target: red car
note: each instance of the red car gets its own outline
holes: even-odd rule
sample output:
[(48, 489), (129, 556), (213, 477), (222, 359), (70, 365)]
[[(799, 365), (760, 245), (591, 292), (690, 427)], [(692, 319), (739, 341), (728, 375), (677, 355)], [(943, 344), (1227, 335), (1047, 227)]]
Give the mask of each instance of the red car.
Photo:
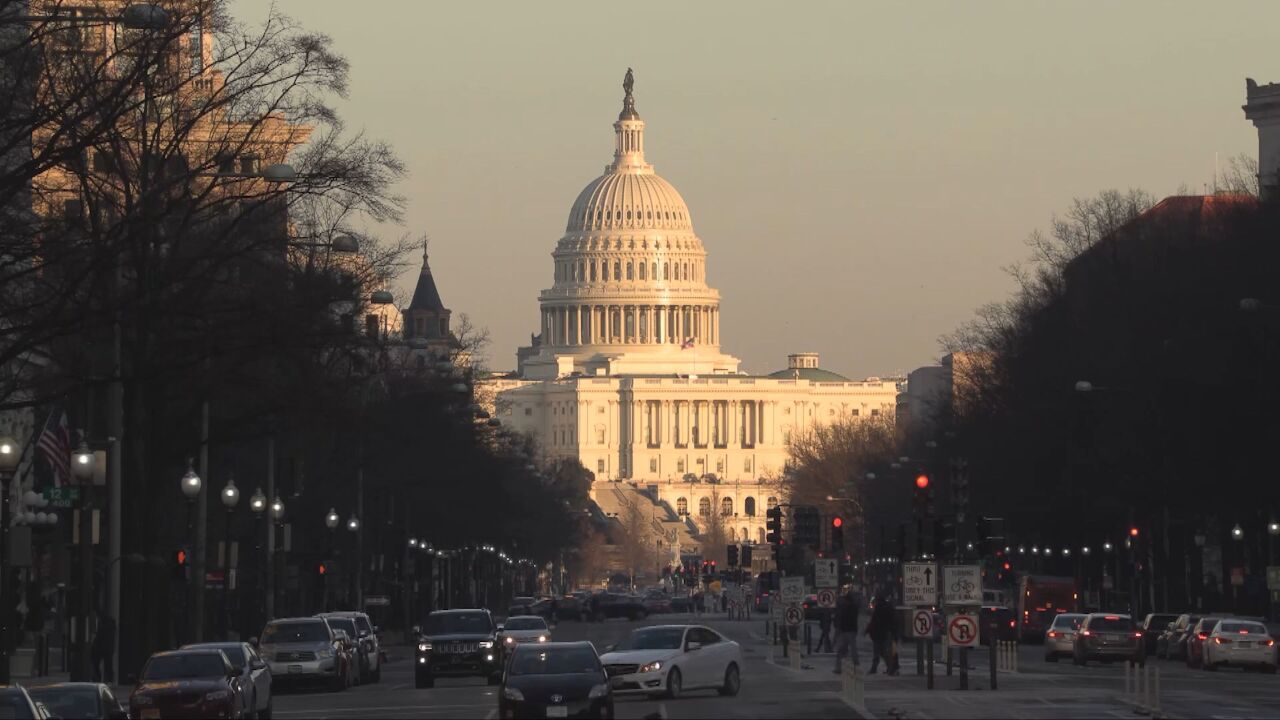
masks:
[(240, 717), (243, 701), (240, 674), (220, 649), (193, 649), (155, 653), (146, 663), (138, 684), (130, 697), (130, 716), (144, 720), (175, 717), (223, 719)]
[(1202, 665), (1204, 656), (1204, 643), (1221, 619), (1216, 617), (1202, 617), (1187, 636), (1186, 647), (1186, 665), (1190, 668), (1197, 668)]

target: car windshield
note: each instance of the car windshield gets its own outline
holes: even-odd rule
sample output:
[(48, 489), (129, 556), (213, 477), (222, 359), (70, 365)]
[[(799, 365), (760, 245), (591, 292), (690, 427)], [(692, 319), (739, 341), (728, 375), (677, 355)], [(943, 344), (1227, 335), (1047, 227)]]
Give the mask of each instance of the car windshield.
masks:
[(372, 634), (372, 627), (367, 617), (362, 616), (356, 616), (354, 619), (356, 625), (360, 632), (365, 633)]
[(602, 670), (596, 653), (589, 647), (582, 646), (554, 648), (541, 647), (527, 650), (525, 646), (515, 652), (510, 664), (509, 674), (515, 676), (526, 675), (601, 673)]
[(484, 634), (490, 632), (491, 624), (488, 615), (481, 613), (441, 613), (429, 615), (424, 632), (428, 635), (466, 634)]
[(337, 630), (339, 629), (344, 631), (352, 638), (356, 637), (355, 623), (352, 619), (346, 618), (328, 618), (328, 622), (331, 628)]
[(1200, 621), (1199, 632), (1207, 633), (1213, 631), (1220, 621), (1218, 618), (1209, 619), (1211, 618), (1205, 618)]
[(1177, 619), (1177, 615), (1158, 614), (1152, 614), (1149, 618), (1145, 627), (1149, 629), (1163, 629), (1171, 622)]
[(225, 654), (232, 664), (235, 669), (242, 670), (246, 662), (246, 655), (241, 645), (236, 644), (234, 645), (193, 645), (182, 649), (198, 649), (205, 648), (221, 650)]
[(31, 706), (21, 690), (13, 688), (0, 689), (0, 720), (34, 720)]
[[(76, 687), (54, 686), (27, 690), (33, 701), (42, 702), (54, 716), (62, 718), (83, 718), (104, 717), (103, 711), (99, 706), (99, 692), (96, 686), (84, 686)], [(15, 717), (6, 711), (4, 701), (0, 699), (0, 717), (8, 718)]]
[(1078, 630), (1084, 618), (1084, 615), (1068, 614), (1062, 614), (1055, 618), (1051, 627), (1054, 629), (1063, 629)]
[(1224, 621), (1217, 630), (1219, 634), (1242, 634), (1267, 635), (1268, 631), (1261, 623), (1251, 622), (1238, 622)]
[(330, 640), (326, 625), (322, 620), (312, 622), (271, 623), (263, 630), (262, 644), (285, 643), (323, 642)]
[(1095, 616), (1089, 620), (1089, 630), (1094, 631), (1112, 632), (1123, 631), (1129, 631), (1133, 629), (1133, 622), (1131, 618), (1120, 616)]
[(684, 635), (684, 628), (676, 627), (674, 628), (652, 628), (633, 631), (630, 635), (615, 647), (615, 651), (671, 649), (681, 649)]
[(190, 653), (178, 653), (153, 657), (144, 668), (142, 679), (147, 682), (198, 678), (220, 677), (224, 675), (225, 667), (220, 656), (211, 652), (194, 652)]
[(507, 630), (543, 630), (547, 628), (545, 621), (539, 617), (515, 617), (508, 620), (504, 627)]

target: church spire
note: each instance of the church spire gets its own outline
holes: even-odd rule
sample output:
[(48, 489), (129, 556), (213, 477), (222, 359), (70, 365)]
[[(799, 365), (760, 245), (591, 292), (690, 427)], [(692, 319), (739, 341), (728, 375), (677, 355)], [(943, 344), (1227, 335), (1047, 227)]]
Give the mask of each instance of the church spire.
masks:
[(429, 310), (436, 311), (445, 310), (431, 272), (428, 257), (428, 241), (424, 240), (423, 260), (419, 278), (409, 309), (414, 310)]
[(633, 94), (634, 74), (629, 67), (623, 81), (624, 95), (623, 108), (615, 125), (616, 141), (614, 164), (608, 168), (609, 172), (627, 171), (636, 172), (652, 171), (652, 167), (646, 163), (644, 157), (643, 138), (644, 124), (635, 108), (635, 102)]

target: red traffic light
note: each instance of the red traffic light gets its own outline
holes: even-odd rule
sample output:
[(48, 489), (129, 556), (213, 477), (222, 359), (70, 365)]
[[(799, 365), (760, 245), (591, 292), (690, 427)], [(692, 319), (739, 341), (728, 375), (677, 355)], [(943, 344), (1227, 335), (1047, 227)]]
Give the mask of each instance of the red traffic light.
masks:
[(924, 489), (928, 487), (930, 482), (929, 477), (925, 474), (921, 474), (916, 477), (915, 481), (917, 488)]
[(836, 528), (842, 527), (843, 523), (842, 518), (837, 516), (832, 519), (832, 526)]
[(185, 550), (178, 550), (177, 553), (177, 563), (180, 565), (185, 565), (187, 561), (187, 554)]
[(1139, 534), (1139, 530), (1136, 526), (1129, 529), (1129, 535), (1132, 537), (1137, 537)]
[(318, 564), (318, 573), (321, 575), (325, 575), (327, 571), (326, 565), (323, 563)]

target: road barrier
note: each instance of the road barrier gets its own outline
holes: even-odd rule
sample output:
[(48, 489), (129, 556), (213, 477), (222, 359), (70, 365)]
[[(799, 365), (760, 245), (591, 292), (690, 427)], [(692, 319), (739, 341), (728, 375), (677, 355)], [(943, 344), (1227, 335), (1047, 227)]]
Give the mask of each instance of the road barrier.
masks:
[(845, 666), (842, 675), (842, 695), (847, 703), (858, 708), (864, 708), (865, 689), (864, 684), (865, 680), (858, 667), (850, 664)]
[(1131, 703), (1135, 706), (1135, 712), (1153, 717), (1160, 717), (1162, 713), (1160, 702), (1160, 670), (1156, 667), (1149, 667), (1144, 664), (1139, 665), (1131, 661), (1125, 661), (1125, 701)]
[(1005, 672), (1019, 672), (1018, 665), (1018, 643), (1015, 641), (996, 641), (996, 647), (992, 652), (996, 652), (998, 669)]

